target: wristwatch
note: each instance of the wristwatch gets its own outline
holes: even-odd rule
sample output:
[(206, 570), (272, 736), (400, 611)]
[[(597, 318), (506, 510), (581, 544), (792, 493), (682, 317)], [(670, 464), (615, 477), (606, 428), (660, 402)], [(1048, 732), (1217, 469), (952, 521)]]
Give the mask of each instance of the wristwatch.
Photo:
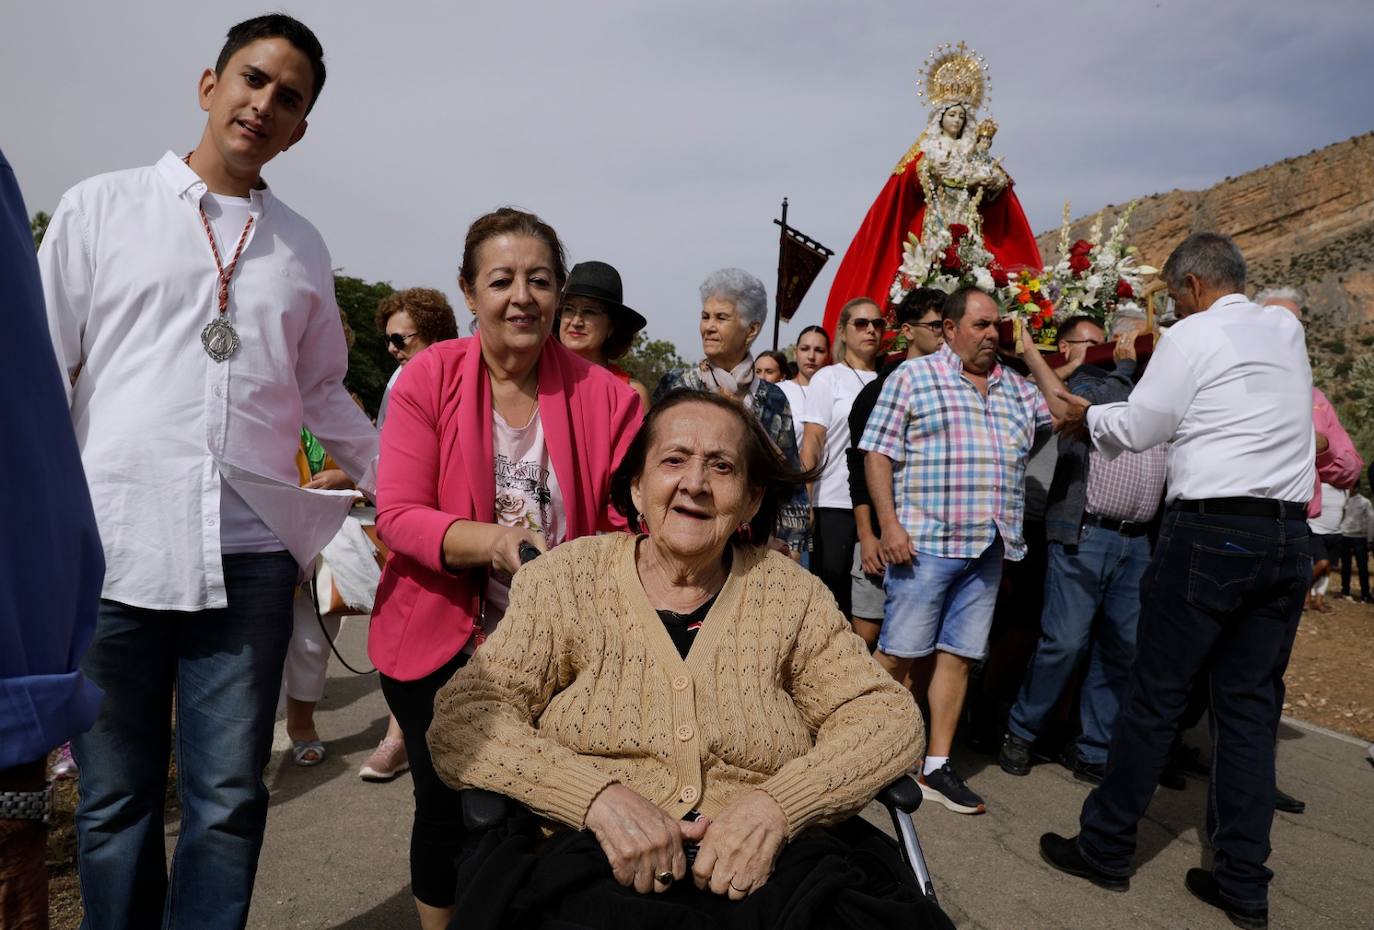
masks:
[(44, 789), (33, 791), (0, 791), (0, 820), (37, 820), (48, 823), (52, 804), (52, 787), (50, 782)]

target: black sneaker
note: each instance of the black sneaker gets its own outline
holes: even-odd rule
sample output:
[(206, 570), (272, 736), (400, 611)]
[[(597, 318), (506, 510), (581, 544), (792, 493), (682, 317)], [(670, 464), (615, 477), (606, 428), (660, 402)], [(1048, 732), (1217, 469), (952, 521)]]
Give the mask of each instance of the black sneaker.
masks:
[(1276, 788), (1275, 791), (1275, 809), (1279, 811), (1295, 814), (1300, 814), (1305, 813), (1306, 803)]
[(917, 779), (925, 799), (936, 801), (952, 811), (963, 814), (981, 814), (986, 812), (985, 803), (981, 797), (971, 790), (946, 761), (941, 768), (927, 775), (922, 775)]
[(1052, 833), (1042, 834), (1039, 845), (1042, 860), (1053, 867), (1067, 874), (1085, 879), (1107, 890), (1121, 892), (1128, 891), (1130, 879), (1111, 875), (1100, 870), (1085, 859), (1077, 847), (1076, 837), (1065, 837)]
[(1064, 751), (1060, 759), (1061, 764), (1070, 770), (1075, 779), (1094, 785), (1101, 785), (1105, 771), (1105, 763), (1096, 764), (1085, 761), (1074, 746), (1070, 745)]
[(1233, 924), (1246, 930), (1268, 930), (1267, 908), (1241, 908), (1225, 899), (1212, 873), (1204, 868), (1193, 868), (1188, 870), (1185, 877), (1185, 885), (1190, 892), (1202, 902), (1223, 911)]
[(1030, 743), (1008, 731), (1004, 735), (998, 757), (998, 762), (1001, 768), (1009, 774), (1016, 776), (1025, 776), (1029, 774), (1031, 768), (1030, 759)]

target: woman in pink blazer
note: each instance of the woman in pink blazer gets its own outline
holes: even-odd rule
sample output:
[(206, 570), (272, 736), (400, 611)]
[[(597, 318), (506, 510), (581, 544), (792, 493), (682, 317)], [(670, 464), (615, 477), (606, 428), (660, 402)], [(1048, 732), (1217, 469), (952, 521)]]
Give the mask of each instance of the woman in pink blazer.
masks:
[(423, 928), (448, 926), (457, 878), (453, 861), (464, 836), (458, 796), (435, 775), (426, 740), (435, 694), (501, 620), (523, 543), (544, 550), (563, 541), (624, 525), (608, 504), (609, 478), (638, 428), (643, 412), (636, 393), (610, 373), (580, 359), (549, 338), (566, 271), (563, 248), (554, 230), (533, 215), (505, 207), (472, 223), (466, 238), (459, 284), (479, 327), (477, 336), (435, 344), (412, 359), (394, 387), (383, 432), (377, 491), (377, 528), (391, 552), (378, 589), (369, 637), (369, 655), (381, 674), (382, 692), (403, 730), (414, 782), (416, 809), (411, 842), (412, 887)]

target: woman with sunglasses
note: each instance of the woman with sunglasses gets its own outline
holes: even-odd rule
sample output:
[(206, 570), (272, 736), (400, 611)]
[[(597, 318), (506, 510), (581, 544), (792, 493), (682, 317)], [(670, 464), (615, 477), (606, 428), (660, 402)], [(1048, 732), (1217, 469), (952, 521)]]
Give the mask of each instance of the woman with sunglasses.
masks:
[(399, 364), (386, 386), (375, 423), (380, 431), (385, 419), (391, 392), (402, 370), (409, 360), (435, 342), (458, 338), (456, 320), (450, 303), (442, 292), (428, 288), (411, 288), (396, 292), (379, 302), (375, 317), (378, 330), (384, 335), (388, 351)]
[(812, 549), (808, 565), (834, 595), (843, 615), (852, 620), (850, 572), (857, 533), (849, 487), (846, 451), (850, 447), (849, 416), (856, 395), (876, 377), (876, 362), (880, 354), (886, 323), (880, 308), (869, 298), (855, 298), (842, 307), (837, 327), (836, 364), (817, 370), (807, 388), (807, 399), (801, 419), (805, 423), (801, 455), (806, 470), (821, 465), (823, 470), (812, 491), (813, 515)]
[(644, 409), (648, 409), (650, 400), (647, 388), (613, 362), (627, 354), (635, 336), (646, 326), (646, 318), (624, 304), (621, 276), (613, 266), (599, 261), (580, 262), (572, 268), (562, 298), (555, 330), (558, 340), (563, 346), (592, 364), (605, 368), (633, 389), (639, 396)]

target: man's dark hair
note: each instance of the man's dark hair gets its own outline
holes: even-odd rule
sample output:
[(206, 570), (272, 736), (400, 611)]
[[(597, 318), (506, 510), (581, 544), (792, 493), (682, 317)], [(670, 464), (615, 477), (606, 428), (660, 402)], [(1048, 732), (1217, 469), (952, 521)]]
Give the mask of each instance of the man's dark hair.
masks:
[(780, 507), (791, 498), (796, 488), (815, 481), (821, 473), (823, 462), (810, 470), (796, 471), (774, 444), (756, 416), (735, 399), (712, 392), (682, 388), (670, 392), (652, 406), (611, 479), (609, 492), (612, 505), (625, 516), (631, 529), (642, 530), (642, 518), (633, 502), (630, 488), (646, 469), (648, 452), (660, 420), (672, 408), (686, 404), (700, 403), (716, 407), (728, 413), (741, 424), (746, 437), (741, 449), (746, 486), (763, 492), (760, 508), (750, 524), (750, 541), (755, 545), (764, 545), (773, 533)]
[(1202, 232), (1192, 234), (1175, 248), (1163, 266), (1161, 276), (1169, 287), (1179, 291), (1183, 288), (1186, 276), (1190, 274), (1205, 284), (1215, 288), (1225, 288), (1242, 294), (1245, 290), (1247, 271), (1245, 260), (1240, 250), (1229, 236), (1220, 233)]
[(313, 32), (301, 22), (286, 14), (274, 13), (253, 18), (239, 23), (230, 28), (216, 62), (215, 74), (221, 77), (229, 61), (237, 51), (259, 40), (281, 38), (286, 40), (309, 59), (314, 73), (314, 85), (312, 95), (306, 106), (307, 115), (318, 98), (326, 81), (326, 70), (322, 46)]
[(919, 287), (909, 291), (897, 305), (894, 313), (897, 325), (914, 324), (930, 311), (941, 313), (946, 297), (945, 293), (935, 288)]
[(996, 303), (996, 299), (978, 286), (968, 285), (959, 288), (948, 295), (944, 302), (942, 310), (942, 319), (960, 324), (967, 308), (967, 302), (972, 295), (981, 294)]
[(1103, 330), (1105, 336), (1106, 331), (1103, 323), (1090, 315), (1081, 314), (1069, 318), (1059, 325), (1057, 335), (1058, 340), (1068, 340), (1079, 327), (1085, 324), (1090, 324)]

